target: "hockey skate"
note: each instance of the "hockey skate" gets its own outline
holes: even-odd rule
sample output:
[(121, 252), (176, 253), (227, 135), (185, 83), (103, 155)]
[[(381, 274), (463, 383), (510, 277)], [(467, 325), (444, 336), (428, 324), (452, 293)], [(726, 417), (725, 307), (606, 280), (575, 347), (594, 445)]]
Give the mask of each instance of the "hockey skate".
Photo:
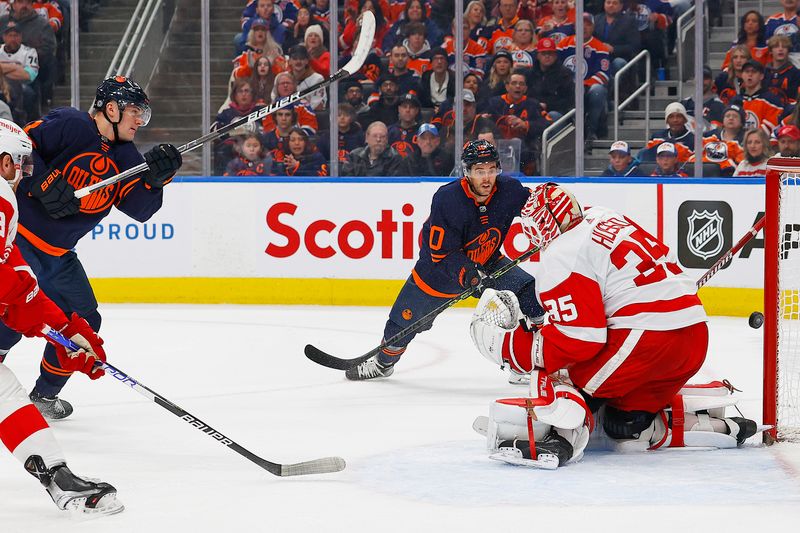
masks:
[(66, 464), (62, 463), (48, 469), (40, 455), (31, 455), (25, 463), (25, 468), (40, 481), (59, 509), (66, 510), (80, 518), (90, 518), (115, 514), (124, 510), (124, 506), (116, 497), (116, 490), (111, 484), (77, 476), (70, 471)]
[(52, 420), (58, 420), (68, 417), (73, 411), (72, 405), (68, 402), (57, 397), (47, 397), (42, 395), (35, 390), (32, 390), (29, 396), (30, 401), (35, 405), (45, 419)]
[(347, 379), (356, 381), (367, 380), (383, 377), (388, 377), (392, 375), (393, 371), (393, 365), (383, 365), (378, 360), (378, 356), (376, 355), (368, 359), (355, 367), (346, 370), (345, 374)]
[(489, 458), (511, 464), (551, 470), (567, 463), (573, 455), (573, 447), (567, 440), (552, 429), (544, 439), (535, 442), (535, 451), (536, 457), (532, 457), (530, 442), (526, 440), (508, 440), (500, 443), (498, 451)]

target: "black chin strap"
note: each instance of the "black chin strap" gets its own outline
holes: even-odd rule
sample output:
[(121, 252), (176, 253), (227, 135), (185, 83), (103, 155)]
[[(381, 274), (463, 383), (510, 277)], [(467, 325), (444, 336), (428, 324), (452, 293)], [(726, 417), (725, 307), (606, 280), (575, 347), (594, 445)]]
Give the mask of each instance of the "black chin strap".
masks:
[(120, 115), (120, 119), (116, 122), (112, 121), (108, 115), (106, 110), (106, 106), (103, 106), (103, 114), (106, 119), (112, 126), (113, 133), (115, 138), (111, 142), (118, 142), (119, 140), (118, 129), (118, 125), (121, 121), (122, 117), (122, 111), (118, 103), (118, 110)]

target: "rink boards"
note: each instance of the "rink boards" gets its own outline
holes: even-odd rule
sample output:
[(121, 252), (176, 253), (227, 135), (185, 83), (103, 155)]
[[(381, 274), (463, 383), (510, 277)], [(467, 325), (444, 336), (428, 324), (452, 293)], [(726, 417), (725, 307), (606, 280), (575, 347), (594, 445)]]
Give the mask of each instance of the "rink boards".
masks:
[[(147, 223), (139, 223), (114, 210), (76, 248), (101, 302), (313, 304), (340, 305), (390, 305), (417, 258), (420, 230), (429, 213), (432, 194), (448, 179), (390, 178), (331, 179), (319, 178), (183, 178), (167, 186), (163, 208)], [(668, 244), (691, 277), (698, 278), (751, 227), (764, 208), (764, 187), (761, 179), (557, 178), (568, 186), (584, 205), (602, 205), (622, 211)], [(734, 259), (732, 263), (713, 278), (701, 294), (709, 314), (746, 315), (763, 307), (763, 235), (757, 236)], [(527, 249), (529, 243), (516, 222), (504, 244), (504, 253), (513, 259)], [(535, 257), (523, 266), (535, 275), (538, 264)], [(524, 179), (529, 186), (543, 180)]]

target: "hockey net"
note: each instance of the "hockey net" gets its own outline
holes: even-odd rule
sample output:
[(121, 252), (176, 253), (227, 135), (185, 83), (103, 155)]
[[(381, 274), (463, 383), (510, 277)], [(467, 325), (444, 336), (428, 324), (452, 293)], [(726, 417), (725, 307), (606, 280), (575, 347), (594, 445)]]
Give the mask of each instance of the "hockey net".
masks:
[(765, 424), (773, 424), (777, 428), (766, 435), (767, 440), (773, 439), (800, 442), (800, 158), (776, 158), (769, 159), (766, 180), (766, 198), (764, 236), (765, 253), (764, 292), (765, 311), (764, 334), (764, 378), (763, 419)]

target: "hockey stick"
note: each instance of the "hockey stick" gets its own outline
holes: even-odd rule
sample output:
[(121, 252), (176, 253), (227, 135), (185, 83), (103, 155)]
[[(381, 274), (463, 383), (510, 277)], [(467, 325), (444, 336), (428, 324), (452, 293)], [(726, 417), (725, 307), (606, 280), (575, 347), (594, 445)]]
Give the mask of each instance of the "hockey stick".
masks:
[[(328, 457), (292, 464), (280, 464), (271, 462), (256, 455), (162, 396), (107, 362), (98, 363), (95, 365), (100, 367), (120, 382), (130, 387), (194, 427), (273, 474), (280, 477), (337, 472), (343, 470), (346, 465), (344, 459), (337, 457)], [(45, 325), (41, 331), (49, 338), (72, 351), (79, 351), (80, 347), (57, 331)]]
[[(340, 358), (327, 353), (309, 344), (305, 347), (304, 352), (307, 358), (316, 363), (326, 367), (338, 370), (347, 370), (354, 367), (380, 352), (384, 347), (389, 346), (394, 342), (420, 330), (442, 312), (457, 303), (470, 297), (479, 287), (472, 287), (444, 303), (409, 326), (360, 357), (349, 359)], [(534, 247), (506, 265), (487, 276), (493, 279), (497, 279), (538, 251), (539, 247)]]
[(759, 233), (763, 228), (766, 218), (762, 216), (735, 245), (716, 261), (714, 265), (699, 279), (697, 280), (696, 285), (698, 289), (702, 287), (720, 270), (730, 261), (736, 253), (740, 251), (742, 247)]
[[(178, 151), (182, 154), (195, 149), (210, 141), (214, 140), (243, 125), (262, 119), (278, 110), (283, 108), (320, 89), (326, 88), (336, 81), (352, 75), (360, 69), (370, 51), (375, 31), (375, 19), (373, 13), (366, 10), (362, 15), (361, 32), (356, 48), (351, 58), (344, 67), (326, 79), (303, 90), (282, 98), (265, 107), (259, 109), (220, 128), (179, 147)], [(75, 191), (75, 198), (82, 198), (101, 188), (111, 185), (148, 169), (147, 163), (142, 163), (113, 176)]]

